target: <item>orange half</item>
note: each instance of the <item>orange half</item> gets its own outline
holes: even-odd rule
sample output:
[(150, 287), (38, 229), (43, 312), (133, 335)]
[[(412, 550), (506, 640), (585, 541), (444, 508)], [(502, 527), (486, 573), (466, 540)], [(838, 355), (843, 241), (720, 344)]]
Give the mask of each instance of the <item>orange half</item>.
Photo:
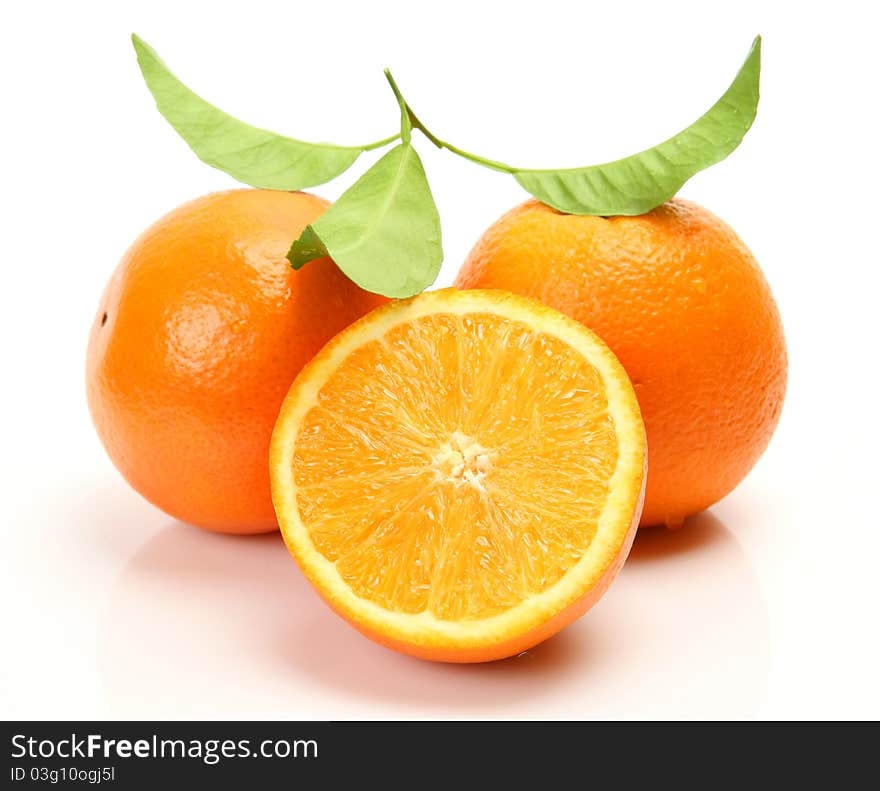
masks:
[(434, 291), (375, 310), (339, 334), (301, 371), (284, 401), (273, 435), (270, 464), (274, 505), (286, 543), (308, 578), (331, 607), (367, 636), (387, 646), (428, 659), (461, 662), (486, 661), (518, 654), (552, 635), (585, 612), (604, 592), (626, 558), (638, 523), (644, 491), (646, 455), (644, 428), (630, 380), (612, 352), (589, 330), (555, 310), (503, 291)]

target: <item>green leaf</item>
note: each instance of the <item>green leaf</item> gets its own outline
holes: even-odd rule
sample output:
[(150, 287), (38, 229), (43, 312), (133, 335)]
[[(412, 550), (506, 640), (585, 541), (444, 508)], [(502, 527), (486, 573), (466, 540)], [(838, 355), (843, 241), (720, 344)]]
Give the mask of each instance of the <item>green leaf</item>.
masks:
[(759, 96), (761, 39), (759, 35), (753, 42), (749, 55), (729, 88), (710, 110), (685, 130), (655, 147), (629, 157), (604, 164), (576, 169), (552, 170), (510, 169), (518, 182), (530, 193), (545, 203), (565, 213), (596, 215), (637, 215), (647, 212), (671, 198), (691, 176), (727, 157), (739, 144), (755, 118)]
[(161, 113), (201, 160), (254, 187), (283, 190), (297, 190), (327, 182), (345, 171), (363, 151), (385, 144), (397, 137), (360, 147), (349, 147), (304, 142), (245, 124), (215, 107), (188, 89), (166, 66), (152, 47), (133, 33), (132, 39), (141, 71)]
[(364, 289), (390, 297), (405, 298), (419, 293), (436, 279), (442, 260), (440, 221), (420, 158), (410, 144), (402, 143), (383, 156), (293, 243), (287, 257), (295, 269), (318, 257), (329, 256), (348, 277)]

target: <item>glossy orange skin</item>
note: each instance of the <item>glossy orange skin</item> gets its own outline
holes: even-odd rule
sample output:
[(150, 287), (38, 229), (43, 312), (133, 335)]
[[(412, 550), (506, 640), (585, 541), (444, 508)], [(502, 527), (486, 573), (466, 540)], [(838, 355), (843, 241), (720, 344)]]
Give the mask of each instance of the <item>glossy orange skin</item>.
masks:
[(752, 254), (728, 225), (696, 203), (676, 198), (643, 216), (606, 218), (563, 214), (533, 199), (513, 209), (490, 227), (472, 250), (454, 282), (458, 288), (498, 288), (538, 299), (578, 320), (597, 333), (620, 359), (632, 380), (644, 418), (648, 440), (648, 481), (641, 525), (679, 525), (686, 516), (706, 508), (725, 496), (744, 478), (765, 449), (778, 422), (786, 388), (787, 356), (781, 320), (770, 289)]
[(130, 484), (147, 499), (175, 518), (207, 529), (235, 533), (259, 533), (278, 529), (271, 498), (268, 465), (269, 442), (280, 405), (295, 375), (333, 335), (387, 299), (358, 289), (329, 259), (314, 261), (295, 272), (284, 257), (293, 239), (330, 205), (323, 199), (304, 193), (243, 189), (210, 194), (178, 207), (145, 231), (125, 253), (102, 297), (90, 335), (87, 360), (87, 396), (93, 421), (109, 456)]

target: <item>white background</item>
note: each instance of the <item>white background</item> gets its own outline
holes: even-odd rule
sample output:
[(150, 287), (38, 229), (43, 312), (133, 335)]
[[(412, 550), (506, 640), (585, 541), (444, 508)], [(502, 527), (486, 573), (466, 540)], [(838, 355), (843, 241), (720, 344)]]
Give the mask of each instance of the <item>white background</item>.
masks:
[[(0, 717), (31, 718), (141, 717), (860, 718), (880, 716), (877, 487), (878, 83), (880, 64), (869, 3), (771, 3), (413, 2), (153, 2), (145, 3), (15, 3), (0, 12), (2, 99), (2, 482)], [(736, 492), (679, 531), (643, 534), (616, 584), (595, 610), (561, 635), (521, 658), (487, 666), (437, 666), (393, 654), (359, 636), (318, 602), (276, 536), (252, 539), (211, 535), (172, 521), (129, 489), (107, 459), (88, 421), (83, 382), (86, 339), (102, 287), (128, 244), (149, 223), (184, 200), (235, 184), (198, 161), (158, 114), (140, 77), (128, 37), (132, 30), (146, 38), (189, 85), (241, 119), (306, 139), (358, 144), (395, 132), (398, 111), (380, 71), (389, 64), (417, 112), (439, 135), (471, 151), (530, 166), (571, 166), (604, 161), (653, 145), (697, 118), (727, 86), (757, 32), (765, 34), (762, 99), (757, 122), (739, 150), (681, 190), (729, 221), (756, 253), (778, 298), (790, 349), (790, 383), (782, 421), (768, 453)], [(444, 224), (446, 261), (439, 283), (448, 284), (472, 243), (497, 216), (525, 197), (512, 179), (465, 163), (418, 140)], [(348, 174), (317, 192), (333, 198), (378, 155), (368, 155)]]

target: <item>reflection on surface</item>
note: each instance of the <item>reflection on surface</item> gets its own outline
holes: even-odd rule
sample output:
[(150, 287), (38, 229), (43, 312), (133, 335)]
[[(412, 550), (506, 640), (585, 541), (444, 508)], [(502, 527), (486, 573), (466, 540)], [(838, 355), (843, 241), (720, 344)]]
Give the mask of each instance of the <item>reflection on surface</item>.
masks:
[(715, 517), (707, 512), (694, 517), (680, 530), (649, 529), (640, 533), (625, 568), (604, 599), (577, 624), (523, 656), (489, 665), (463, 666), (433, 664), (398, 655), (368, 641), (337, 617), (317, 598), (290, 558), (278, 535), (243, 538), (210, 534), (175, 523), (160, 532), (132, 557), (114, 590), (100, 639), (101, 669), (112, 715), (130, 717), (270, 717), (287, 718), (496, 716), (537, 718), (750, 716), (763, 699), (769, 663), (767, 613), (755, 575), (732, 533)]

